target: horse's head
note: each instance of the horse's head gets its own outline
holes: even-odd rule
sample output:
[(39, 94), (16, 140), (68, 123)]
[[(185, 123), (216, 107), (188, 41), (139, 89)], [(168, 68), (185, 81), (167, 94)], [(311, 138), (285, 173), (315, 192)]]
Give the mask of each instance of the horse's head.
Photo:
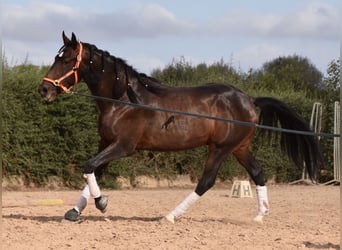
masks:
[(47, 74), (44, 78), (38, 89), (38, 91), (42, 97), (47, 102), (53, 102), (56, 98), (58, 94), (65, 92), (69, 92), (80, 80), (79, 70), (82, 59), (83, 46), (82, 43), (78, 42), (74, 33), (72, 34), (71, 40), (66, 36), (64, 32), (62, 33), (64, 44), (58, 53), (53, 64)]

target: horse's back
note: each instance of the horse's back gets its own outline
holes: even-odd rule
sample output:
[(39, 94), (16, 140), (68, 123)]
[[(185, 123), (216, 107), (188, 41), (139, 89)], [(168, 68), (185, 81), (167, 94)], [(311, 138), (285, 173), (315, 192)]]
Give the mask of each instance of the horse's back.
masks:
[(164, 85), (160, 85), (160, 89), (164, 91), (160, 91), (162, 95), (166, 96), (174, 94), (174, 93), (182, 95), (200, 95), (200, 96), (220, 94), (226, 92), (238, 92), (243, 93), (239, 89), (229, 84), (219, 83), (204, 83), (206, 84), (202, 84), (193, 86), (181, 86), (173, 87)]
[(178, 107), (183, 110), (201, 109), (198, 107), (202, 107), (202, 114), (224, 118), (233, 119), (237, 119), (245, 121), (257, 123), (258, 121), (256, 110), (255, 111), (254, 99), (237, 88), (229, 84), (215, 83), (207, 83), (207, 84), (191, 87), (174, 87), (165, 92), (162, 99), (163, 104), (172, 103), (173, 107), (178, 100), (179, 104)]
[[(144, 114), (144, 121), (141, 121), (140, 131), (143, 133), (138, 147), (145, 148), (162, 149), (173, 150), (177, 148), (182, 149), (192, 148), (200, 145), (213, 143), (222, 144), (238, 144), (247, 135), (251, 134), (254, 130), (253, 128), (239, 125), (229, 122), (219, 121), (212, 119), (205, 119), (187, 115), (189, 113), (217, 117), (229, 120), (236, 120), (248, 122), (257, 122), (257, 116), (252, 98), (230, 85), (213, 83), (194, 87), (171, 87), (164, 91), (159, 93), (159, 98), (155, 99), (153, 105), (157, 105), (161, 108), (165, 108), (184, 112), (184, 115), (161, 112), (147, 111), (151, 115)], [(150, 138), (157, 138), (152, 140)]]

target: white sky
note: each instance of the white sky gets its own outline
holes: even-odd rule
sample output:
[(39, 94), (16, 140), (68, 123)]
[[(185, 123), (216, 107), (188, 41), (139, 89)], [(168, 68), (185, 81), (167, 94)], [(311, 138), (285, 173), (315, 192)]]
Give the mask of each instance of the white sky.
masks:
[(127, 0), (74, 1), (66, 0), (47, 0), (43, 1), (3, 0), (1, 9), (2, 37), (3, 52), (11, 65), (22, 63), (28, 56), (29, 62), (39, 65), (51, 64), (62, 43), (61, 35), (63, 30), (69, 35), (74, 32), (79, 40), (94, 44), (99, 48), (109, 51), (113, 55), (122, 58), (139, 71), (149, 74), (152, 69), (161, 68), (182, 56), (195, 65), (203, 62), (209, 64), (218, 61), (222, 58), (236, 68), (246, 71), (250, 68), (257, 69), (264, 63), (280, 56), (286, 56), (295, 54), (306, 57), (324, 74), (331, 60), (339, 59), (342, 17), (341, 0), (289, 0), (285, 1), (253, 0), (236, 1), (230, 0)]

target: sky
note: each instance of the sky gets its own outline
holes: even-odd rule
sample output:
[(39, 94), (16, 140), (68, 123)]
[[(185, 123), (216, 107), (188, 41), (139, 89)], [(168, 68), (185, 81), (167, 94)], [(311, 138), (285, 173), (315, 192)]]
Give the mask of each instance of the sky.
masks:
[(250, 69), (260, 69), (263, 64), (281, 56), (297, 55), (308, 58), (324, 75), (330, 62), (339, 58), (342, 27), (342, 5), (340, 0), (286, 0), (281, 1), (259, 0), (168, 0), (100, 0), (96, 1), (62, 0), (2, 0), (1, 11), (2, 37), (2, 52), (10, 66), (27, 62), (39, 65), (50, 65), (62, 44), (62, 34), (63, 30), (70, 37), (72, 31), (80, 41), (93, 44), (117, 57), (121, 57), (140, 72), (150, 74), (153, 69), (162, 69), (174, 61), (183, 59), (195, 66), (200, 63), (212, 64), (222, 59), (239, 71), (246, 72)]

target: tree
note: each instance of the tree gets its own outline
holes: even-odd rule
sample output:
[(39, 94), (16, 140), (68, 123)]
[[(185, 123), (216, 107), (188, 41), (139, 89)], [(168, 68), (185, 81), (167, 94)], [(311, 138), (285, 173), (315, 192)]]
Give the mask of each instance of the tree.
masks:
[(269, 62), (264, 63), (261, 70), (259, 72), (259, 83), (263, 88), (270, 89), (285, 90), (304, 91), (310, 95), (314, 94), (318, 90), (320, 90), (324, 87), (322, 79), (323, 79), (323, 75), (307, 58), (294, 55), (293, 56), (279, 57)]
[(337, 58), (337, 60), (332, 60), (328, 66), (327, 72), (327, 76), (324, 80), (325, 86), (330, 90), (335, 91), (339, 91), (340, 85), (340, 62)]
[[(322, 126), (326, 132), (333, 133), (334, 123), (334, 103), (339, 100), (340, 90), (340, 62), (337, 58), (337, 60), (332, 60), (328, 66), (327, 75), (324, 79), (324, 83), (325, 87), (323, 104), (324, 110), (324, 117)], [(324, 152), (326, 161), (327, 170), (330, 171), (330, 175), (333, 176), (333, 140), (330, 138), (322, 138), (321, 143), (324, 148)]]

